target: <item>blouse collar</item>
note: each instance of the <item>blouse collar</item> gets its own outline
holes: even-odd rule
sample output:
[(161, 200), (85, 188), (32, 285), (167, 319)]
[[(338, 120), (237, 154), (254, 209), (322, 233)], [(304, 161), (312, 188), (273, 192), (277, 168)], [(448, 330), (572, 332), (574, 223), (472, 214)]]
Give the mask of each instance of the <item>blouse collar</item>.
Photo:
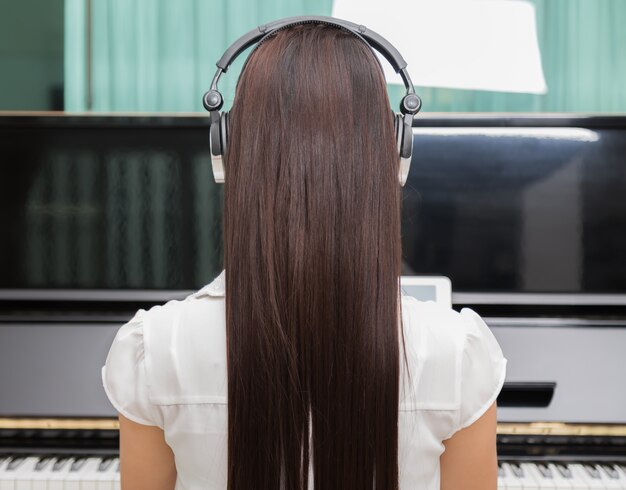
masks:
[[(225, 269), (223, 269), (219, 275), (210, 283), (205, 286), (192, 296), (199, 297), (197, 296), (207, 295), (217, 297), (225, 297)], [(407, 296), (407, 295), (401, 287), (401, 296)]]
[(192, 296), (198, 297), (205, 295), (221, 297), (219, 296), (225, 296), (225, 270), (223, 269), (219, 275), (210, 283), (205, 286)]

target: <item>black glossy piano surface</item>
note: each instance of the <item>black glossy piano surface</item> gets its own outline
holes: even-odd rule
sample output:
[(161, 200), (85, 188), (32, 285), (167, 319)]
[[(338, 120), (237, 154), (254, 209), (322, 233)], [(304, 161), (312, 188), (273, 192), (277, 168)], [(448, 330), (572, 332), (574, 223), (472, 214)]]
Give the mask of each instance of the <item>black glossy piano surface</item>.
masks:
[[(424, 115), (414, 125), (414, 156), (403, 199), (403, 275), (444, 275), (452, 278), (454, 307), (471, 306), (485, 318), (509, 359), (506, 385), (499, 399), (500, 488), (626, 488), (626, 229), (626, 116)], [(115, 489), (119, 484), (115, 414), (101, 388), (100, 369), (117, 328), (137, 309), (179, 298), (209, 282), (222, 269), (221, 228), (222, 189), (212, 181), (207, 139), (208, 124), (205, 117), (55, 116), (4, 116), (0, 116), (0, 388), (0, 488), (62, 488)]]

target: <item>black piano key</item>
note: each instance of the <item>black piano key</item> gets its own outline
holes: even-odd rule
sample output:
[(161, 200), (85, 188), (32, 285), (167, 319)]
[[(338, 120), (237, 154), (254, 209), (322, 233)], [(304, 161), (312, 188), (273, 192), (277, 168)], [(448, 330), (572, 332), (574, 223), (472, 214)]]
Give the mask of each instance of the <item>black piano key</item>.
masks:
[(524, 472), (522, 468), (516, 463), (511, 463), (513, 462), (509, 463), (509, 464), (515, 476), (519, 478), (523, 478), (524, 476)]
[(589, 476), (594, 479), (601, 479), (601, 476), (598, 470), (593, 466), (589, 464), (582, 464), (583, 467), (586, 471)]
[(614, 468), (609, 465), (605, 464), (599, 464), (598, 466), (606, 473), (609, 478), (614, 479), (619, 479), (620, 477), (618, 471)]
[(536, 465), (540, 473), (546, 478), (552, 479), (553, 475), (551, 469), (545, 464), (541, 463), (537, 463)]
[(54, 462), (52, 470), (54, 472), (60, 471), (71, 461), (71, 457), (60, 457)]
[(86, 457), (80, 457), (82, 458), (77, 458), (72, 464), (70, 468), (70, 472), (76, 472), (80, 470), (85, 463), (86, 463), (87, 459)]
[(104, 458), (99, 465), (97, 472), (103, 472), (107, 470), (114, 462), (116, 460), (112, 457), (108, 457), (110, 458)]
[(47, 467), (49, 463), (53, 461), (53, 458), (49, 456), (43, 456), (45, 457), (41, 457), (34, 467), (34, 471), (42, 471)]
[(26, 456), (17, 456), (12, 459), (8, 464), (6, 469), (8, 470), (6, 471), (11, 471), (15, 470), (26, 460)]
[(561, 463), (555, 463), (555, 466), (559, 471), (563, 478), (570, 479), (573, 477), (570, 468), (569, 468), (565, 465)]

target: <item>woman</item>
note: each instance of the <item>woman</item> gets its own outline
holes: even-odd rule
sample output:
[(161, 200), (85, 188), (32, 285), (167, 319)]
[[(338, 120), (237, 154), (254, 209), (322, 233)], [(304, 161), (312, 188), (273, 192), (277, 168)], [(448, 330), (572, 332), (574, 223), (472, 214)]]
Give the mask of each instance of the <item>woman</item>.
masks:
[(398, 155), (384, 75), (370, 47), (353, 34), (328, 25), (308, 24), (283, 29), (253, 50), (240, 76), (230, 118), (225, 185), (224, 226), (225, 269), (212, 283), (187, 298), (138, 312), (117, 334), (102, 372), (105, 390), (120, 414), (122, 488), (128, 489), (429, 489), (496, 489), (497, 468), (495, 438), (496, 418), (495, 399), (503, 383), (506, 362), (494, 337), (479, 316), (469, 309), (458, 313), (430, 302), (421, 302), (400, 293), (401, 250), (400, 223), (401, 189), (398, 182)]

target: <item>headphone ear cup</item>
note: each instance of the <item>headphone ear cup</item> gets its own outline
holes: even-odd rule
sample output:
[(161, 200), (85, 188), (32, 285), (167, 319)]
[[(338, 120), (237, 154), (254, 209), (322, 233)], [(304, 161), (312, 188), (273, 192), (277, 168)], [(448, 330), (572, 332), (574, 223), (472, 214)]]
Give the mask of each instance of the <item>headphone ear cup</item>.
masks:
[(404, 128), (402, 120), (402, 115), (394, 112), (394, 129), (398, 154), (400, 157), (402, 147), (403, 135)]
[(225, 153), (227, 148), (229, 128), (229, 112), (226, 111), (222, 113), (222, 115), (220, 123), (221, 153), (223, 156)]
[(410, 159), (412, 154), (413, 142), (412, 119), (413, 117), (409, 118), (410, 122), (405, 121), (403, 116), (400, 116), (400, 120), (399, 123), (402, 128), (402, 133), (400, 149), (400, 157)]
[(397, 134), (398, 140), (399, 162), (399, 180), (401, 185), (404, 186), (408, 177), (412, 156), (413, 144), (412, 117), (406, 117), (401, 114), (397, 114), (398, 133)]
[(222, 152), (221, 143), (221, 137), (220, 133), (221, 123), (221, 113), (217, 112), (211, 114), (210, 135), (209, 135), (211, 155), (212, 157), (216, 157), (221, 156)]
[(210, 141), (210, 149), (213, 175), (216, 183), (224, 183), (224, 170), (222, 157), (225, 143), (223, 135), (224, 118), (224, 114), (217, 111), (211, 112)]

